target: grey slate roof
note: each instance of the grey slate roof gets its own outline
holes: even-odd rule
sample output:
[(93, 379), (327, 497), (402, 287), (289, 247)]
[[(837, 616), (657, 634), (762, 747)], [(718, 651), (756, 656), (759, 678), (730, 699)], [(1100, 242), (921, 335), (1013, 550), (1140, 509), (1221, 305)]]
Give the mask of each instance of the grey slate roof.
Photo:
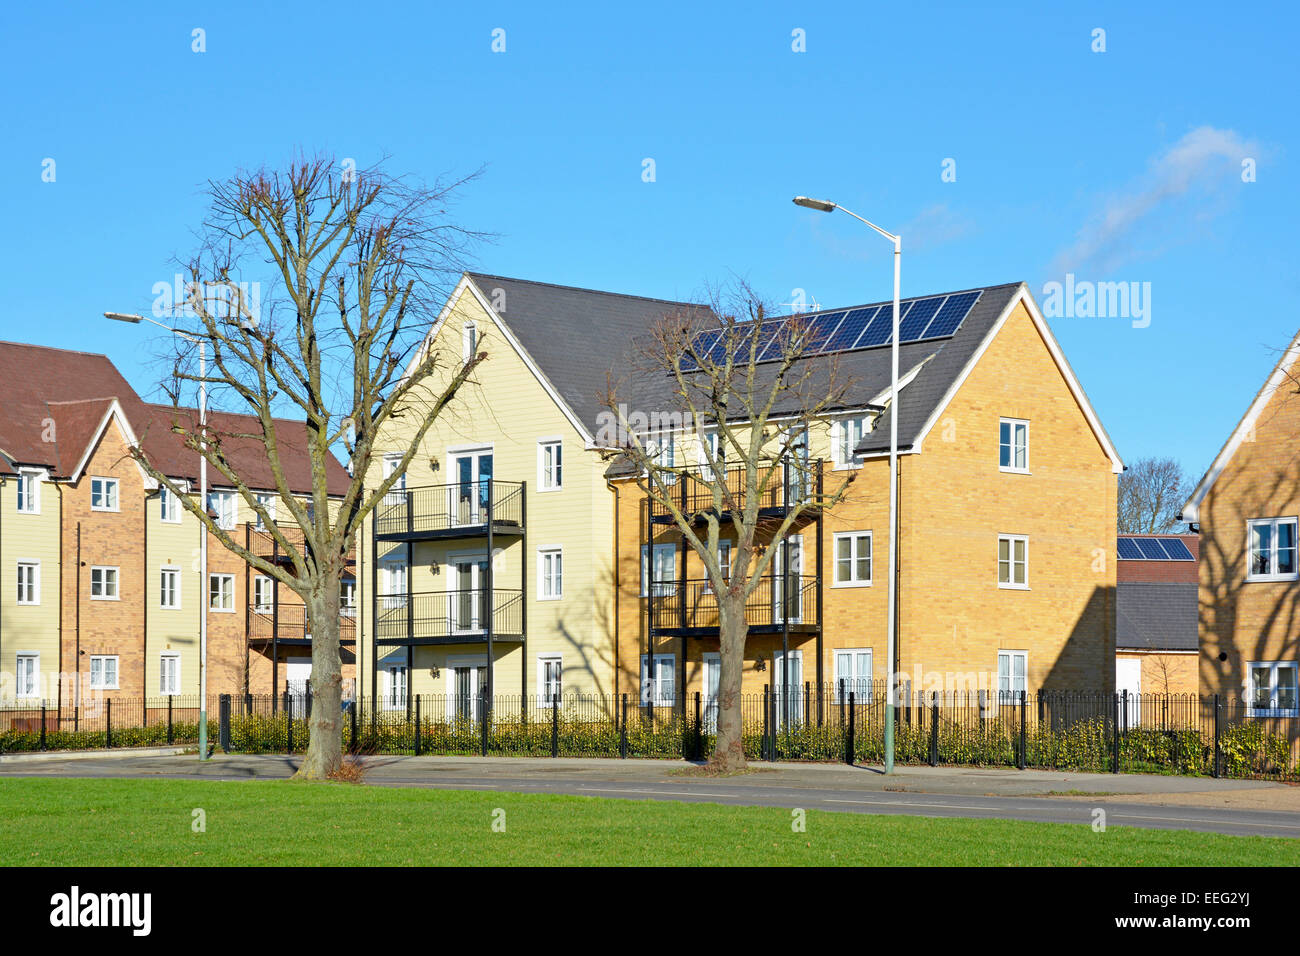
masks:
[[(620, 391), (634, 406), (649, 409), (666, 407), (671, 386), (668, 374), (629, 373), (633, 342), (662, 316), (697, 306), (687, 302), (618, 294), (478, 273), (467, 274), (489, 302), (504, 302), (499, 314), (552, 384), (587, 428), (596, 433), (610, 373), (624, 375)], [(982, 295), (956, 333), (949, 338), (900, 345), (900, 376), (925, 361), (917, 377), (902, 390), (899, 444), (904, 450), (913, 444), (923, 424), (948, 391), (1023, 283), (983, 287)], [(880, 346), (838, 354), (839, 375), (855, 383), (846, 398), (846, 408), (864, 407), (890, 385), (890, 348)], [(857, 448), (861, 454), (887, 450), (890, 414), (887, 410)]]
[(1189, 583), (1120, 582), (1117, 586), (1117, 650), (1198, 650), (1198, 585)]

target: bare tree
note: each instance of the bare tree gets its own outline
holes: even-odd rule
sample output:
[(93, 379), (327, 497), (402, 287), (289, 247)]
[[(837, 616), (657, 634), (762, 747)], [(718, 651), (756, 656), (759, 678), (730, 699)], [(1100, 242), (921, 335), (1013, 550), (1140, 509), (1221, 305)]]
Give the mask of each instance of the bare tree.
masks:
[(1118, 532), (1134, 534), (1159, 534), (1173, 532), (1179, 524), (1178, 516), (1193, 488), (1177, 461), (1171, 458), (1160, 459), (1149, 457), (1137, 460), (1120, 475), (1118, 486)]
[[(186, 302), (177, 326), (207, 347), (207, 375), (199, 376), (195, 343), (178, 342), (173, 373), (163, 387), (172, 398), (171, 430), (218, 473), (218, 482), (233, 487), (278, 543), (288, 565), (272, 563), (247, 549), (138, 446), (132, 453), (150, 476), (168, 488), (223, 546), (302, 596), (312, 635), (312, 712), (309, 747), (298, 776), (322, 779), (341, 766), (342, 683), (339, 638), (340, 579), (360, 525), (404, 472), (428, 430), (486, 354), (448, 356), (420, 347), (444, 299), (446, 284), (475, 240), (483, 237), (451, 223), (444, 208), (467, 179), (424, 186), (387, 176), (381, 169), (343, 172), (328, 158), (294, 161), (282, 170), (259, 170), (209, 184), (211, 209), (202, 227), (200, 249), (187, 264)], [(281, 507), (273, 515), (226, 452), (242, 441), (263, 451)], [(256, 424), (240, 435), (211, 424), (201, 430), (188, 402), (202, 378), (216, 408), (249, 414)], [(367, 487), (377, 434), (400, 419), (409, 441), (392, 475)], [(348, 465), (349, 479), (340, 497), (329, 495), (327, 462), (336, 452)], [(307, 457), (310, 465), (310, 493), (291, 483), (286, 465), (290, 454)], [(276, 417), (305, 421), (307, 448), (295, 447)]]
[[(745, 283), (710, 292), (708, 306), (684, 308), (657, 321), (635, 348), (633, 384), (613, 383), (603, 398), (605, 423), (616, 426), (616, 433), (602, 435), (602, 444), (620, 453), (643, 494), (665, 513), (703, 564), (718, 605), (720, 664), (716, 745), (709, 766), (726, 772), (745, 767), (741, 718), (741, 688), (748, 630), (747, 603), (772, 568), (782, 540), (815, 510), (829, 508), (842, 499), (855, 473), (851, 471), (830, 490), (824, 488), (817, 465), (808, 459), (808, 432), (830, 412), (844, 407), (848, 387), (833, 356), (817, 357), (819, 328), (800, 316), (768, 320), (766, 307)], [(668, 445), (696, 448), (703, 462), (697, 468), (678, 464)], [(723, 569), (718, 544), (724, 530), (735, 532), (729, 567)], [(788, 569), (782, 575), (783, 609), (790, 599)], [(782, 501), (776, 517), (765, 505)]]

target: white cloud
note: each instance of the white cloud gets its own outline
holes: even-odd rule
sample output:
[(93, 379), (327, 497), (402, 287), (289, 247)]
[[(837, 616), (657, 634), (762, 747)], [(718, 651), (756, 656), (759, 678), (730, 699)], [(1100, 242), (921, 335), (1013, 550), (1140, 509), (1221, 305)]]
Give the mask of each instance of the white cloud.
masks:
[[(1221, 213), (1230, 189), (1241, 185), (1241, 161), (1248, 157), (1259, 159), (1258, 144), (1244, 140), (1235, 131), (1203, 126), (1192, 130), (1152, 160), (1147, 174), (1122, 193), (1107, 197), (1098, 213), (1082, 227), (1072, 244), (1057, 254), (1051, 270), (1054, 274), (1067, 271), (1107, 273), (1136, 257), (1135, 243), (1151, 232), (1167, 231), (1193, 221), (1205, 222)], [(1182, 200), (1192, 197), (1197, 200), (1193, 207)]]

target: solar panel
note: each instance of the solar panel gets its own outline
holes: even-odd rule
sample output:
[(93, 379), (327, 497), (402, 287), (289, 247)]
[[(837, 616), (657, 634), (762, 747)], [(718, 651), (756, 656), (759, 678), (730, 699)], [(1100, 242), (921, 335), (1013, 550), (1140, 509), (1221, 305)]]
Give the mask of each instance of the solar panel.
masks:
[(1118, 548), (1119, 558), (1125, 560), (1143, 560), (1143, 554), (1135, 542), (1132, 538), (1118, 538)]
[(1176, 538), (1164, 538), (1158, 539), (1171, 560), (1182, 561), (1190, 561), (1194, 560), (1194, 556), (1183, 541)]
[(918, 340), (922, 332), (942, 306), (945, 297), (941, 297), (917, 300), (907, 312), (906, 319), (900, 322), (900, 343)]
[(862, 332), (871, 322), (873, 316), (878, 312), (878, 307), (873, 306), (866, 308), (851, 310), (846, 316), (833, 336), (827, 341), (824, 352), (833, 352), (851, 348)]
[(1134, 541), (1142, 552), (1143, 557), (1149, 560), (1168, 560), (1168, 555), (1160, 545), (1159, 540), (1144, 538), (1138, 538)]
[[(881, 307), (872, 325), (855, 344), (854, 348), (863, 348), (887, 343), (892, 339), (893, 319), (893, 307), (891, 303)], [(899, 305), (899, 316), (900, 330), (913, 304), (909, 301), (902, 301)], [(904, 340), (900, 336), (900, 343)]]
[(931, 338), (947, 336), (953, 334), (968, 314), (980, 296), (980, 291), (950, 295), (929, 325), (917, 338)]

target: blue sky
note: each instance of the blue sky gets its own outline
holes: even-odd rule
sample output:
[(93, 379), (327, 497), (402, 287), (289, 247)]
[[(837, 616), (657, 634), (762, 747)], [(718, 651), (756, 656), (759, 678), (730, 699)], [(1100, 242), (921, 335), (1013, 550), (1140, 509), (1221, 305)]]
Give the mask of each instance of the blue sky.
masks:
[[(1078, 280), (1150, 283), (1150, 325), (1136, 329), (1128, 317), (1052, 318), (1053, 328), (1123, 456), (1171, 455), (1200, 476), (1297, 327), (1297, 142), (1295, 12), (1207, 4), (955, 5), (779, 4), (221, 4), (25, 4), (7, 11), (0, 60), (5, 96), (0, 274), (6, 301), (0, 338), (106, 352), (146, 396), (158, 378), (141, 331), (103, 321), (103, 310), (147, 310), (154, 282), (170, 280), (202, 217), (204, 180), (317, 149), (427, 177), (488, 166), (456, 209), (463, 224), (500, 234), (477, 258), (482, 271), (653, 296), (688, 297), (734, 272), (780, 303), (799, 287), (825, 306), (888, 298), (891, 249), (856, 221), (794, 208), (792, 194), (824, 195), (904, 235), (904, 295), (1024, 279), (1042, 304), (1044, 284), (1072, 271)], [(206, 53), (191, 52), (193, 29), (205, 30)], [(1255, 160), (1255, 182), (1242, 182), (1242, 159)], [(505, 53), (491, 51), (495, 28), (505, 30)], [(804, 31), (806, 52), (793, 51), (793, 30)], [(1105, 52), (1093, 52), (1095, 29), (1105, 30)], [(654, 182), (642, 181), (644, 159), (654, 159)], [(944, 160), (955, 161), (956, 181), (943, 181)], [(54, 159), (55, 181), (42, 181), (45, 159)]]

